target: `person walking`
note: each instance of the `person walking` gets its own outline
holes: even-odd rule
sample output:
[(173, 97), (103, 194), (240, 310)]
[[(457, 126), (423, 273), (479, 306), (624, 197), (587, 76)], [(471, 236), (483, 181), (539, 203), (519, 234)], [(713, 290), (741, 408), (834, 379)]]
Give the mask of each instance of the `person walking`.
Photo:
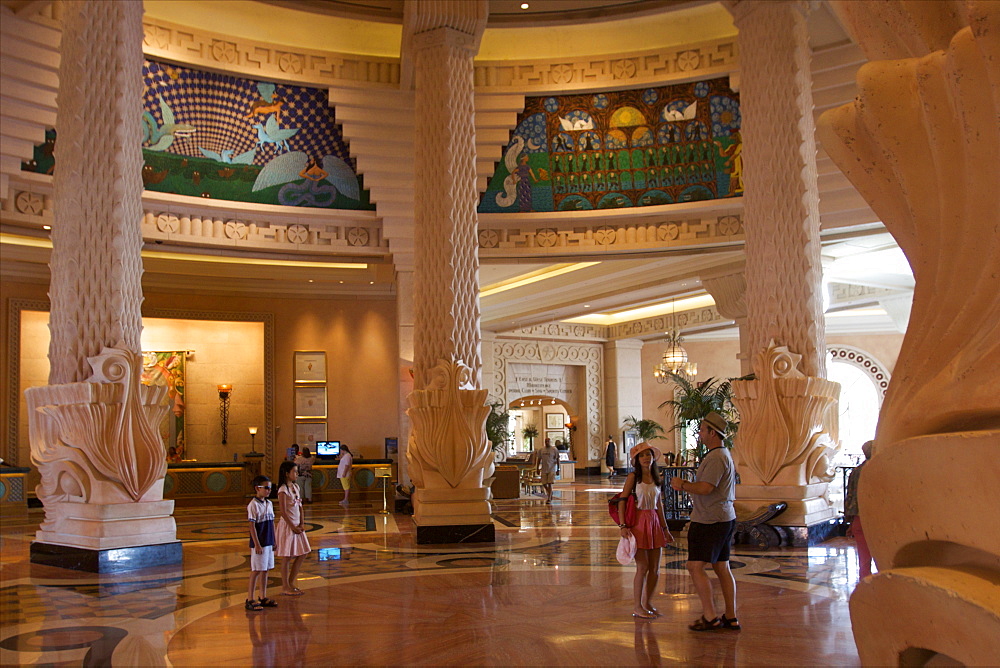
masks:
[[(267, 591), (268, 571), (274, 567), (274, 556), (275, 534), (273, 505), (268, 497), (272, 486), (268, 476), (258, 475), (251, 481), (254, 494), (247, 508), (249, 523), (249, 530), (251, 554), (250, 563), (251, 570), (245, 607), (246, 611), (259, 611), (266, 607), (276, 607), (277, 603), (266, 596)], [(259, 589), (259, 598), (255, 598), (255, 593)]]
[[(693, 504), (688, 533), (688, 556), (687, 569), (691, 575), (702, 606), (702, 615), (689, 626), (690, 630), (699, 631), (719, 629), (737, 630), (741, 628), (736, 616), (736, 584), (729, 565), (731, 543), (736, 525), (736, 515), (733, 503), (735, 498), (735, 473), (733, 461), (729, 451), (722, 443), (728, 424), (722, 415), (714, 411), (707, 414), (699, 424), (699, 440), (709, 448), (697, 471), (695, 483), (676, 476), (670, 480), (673, 490), (689, 492)], [(704, 570), (709, 563), (718, 578), (725, 604), (725, 613), (720, 617), (716, 617), (711, 583)]]
[(312, 469), (316, 459), (308, 447), (303, 447), (301, 453), (293, 460), (298, 468), (298, 475), (297, 482), (303, 503), (312, 504)]
[(282, 594), (288, 596), (296, 596), (304, 593), (295, 586), (301, 564), (305, 557), (311, 550), (304, 528), (302, 504), (299, 488), (296, 482), (298, 474), (296, 463), (287, 461), (280, 464), (278, 477), (280, 484), (277, 494), (279, 504), (280, 516), (275, 529), (275, 554), (282, 559)]
[(546, 495), (546, 504), (551, 504), (553, 496), (553, 486), (557, 469), (559, 464), (559, 452), (551, 443), (550, 439), (546, 438), (544, 442), (544, 447), (539, 451), (536, 460), (536, 471), (541, 477), (542, 485)]
[(605, 457), (606, 459), (606, 465), (609, 471), (609, 478), (615, 476), (615, 466), (617, 450), (617, 445), (610, 434), (607, 441)]
[(869, 440), (862, 445), (862, 451), (866, 460), (853, 469), (849, 477), (845, 500), (845, 508), (844, 513), (850, 524), (847, 530), (847, 536), (855, 538), (857, 554), (859, 561), (859, 579), (872, 575), (872, 556), (867, 543), (861, 519), (858, 498), (858, 487), (861, 477), (861, 472), (870, 457), (873, 441)]
[[(656, 462), (662, 453), (647, 442), (641, 442), (631, 449), (632, 470), (627, 476), (623, 490), (618, 501), (618, 516), (622, 520), (619, 525), (621, 537), (626, 538), (631, 535), (635, 538), (636, 548), (635, 560), (637, 568), (633, 583), (634, 604), (633, 617), (643, 619), (653, 619), (661, 614), (652, 605), (651, 599), (656, 588), (662, 548), (674, 540), (667, 527), (661, 496), (661, 480)], [(636, 516), (633, 526), (625, 522), (625, 510), (628, 497), (634, 494), (636, 498)]]
[(351, 486), (351, 475), (353, 463), (353, 456), (350, 450), (346, 444), (341, 444), (341, 451), (337, 472), (337, 476), (344, 491), (344, 498), (339, 502), (342, 506), (347, 507), (349, 503), (349, 497)]

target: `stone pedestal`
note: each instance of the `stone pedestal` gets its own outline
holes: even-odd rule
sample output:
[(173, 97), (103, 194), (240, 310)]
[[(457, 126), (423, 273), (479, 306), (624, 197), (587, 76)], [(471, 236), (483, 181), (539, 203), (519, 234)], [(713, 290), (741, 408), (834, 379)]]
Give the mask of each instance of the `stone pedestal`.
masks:
[(910, 320), (882, 410), (873, 452), (859, 480), (860, 513), (879, 572), (860, 583), (851, 598), (851, 617), (860, 658), (863, 665), (994, 665), (1000, 655), (1000, 516), (996, 511), (1000, 461), (1000, 394), (998, 390), (1000, 302), (1000, 166), (995, 158), (1000, 151), (1000, 2), (900, 2), (831, 2), (832, 7), (871, 61), (858, 71), (858, 100), (822, 115), (818, 131), (829, 154), (870, 204), (906, 254), (916, 280)]
[(734, 459), (742, 481), (737, 488), (737, 512), (751, 512), (761, 506), (780, 501), (787, 503), (788, 507), (772, 525), (786, 526), (798, 545), (809, 535), (814, 539), (829, 532), (827, 527), (836, 514), (828, 494), (828, 486), (834, 475), (831, 460), (838, 447), (836, 411), (840, 385), (824, 379), (806, 377), (796, 369), (800, 357), (773, 344), (754, 359), (755, 381), (733, 381), (734, 400), (742, 420), (734, 448)]

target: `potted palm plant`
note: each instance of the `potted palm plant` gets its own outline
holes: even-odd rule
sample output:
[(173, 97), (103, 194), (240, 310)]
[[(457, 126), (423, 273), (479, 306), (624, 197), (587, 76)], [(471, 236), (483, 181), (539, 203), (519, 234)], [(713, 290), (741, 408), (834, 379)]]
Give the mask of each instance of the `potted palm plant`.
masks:
[(503, 401), (496, 401), (489, 404), (490, 412), (487, 416), (485, 428), (497, 461), (502, 461), (506, 459), (508, 442), (510, 438), (509, 417), (509, 412)]
[(639, 441), (649, 441), (656, 439), (664, 438), (664, 427), (655, 421), (647, 419), (640, 419), (630, 415), (623, 418), (623, 429), (636, 432)]
[[(668, 372), (669, 377), (678, 386), (673, 399), (658, 405), (662, 409), (669, 409), (676, 421), (671, 430), (697, 430), (699, 422), (710, 412), (715, 411), (725, 417), (729, 425), (723, 442), (730, 449), (739, 426), (738, 413), (732, 401), (732, 380), (753, 380), (753, 374), (735, 379), (709, 378), (701, 382), (696, 382), (683, 375)], [(695, 457), (700, 460), (704, 456), (706, 449), (700, 442), (695, 450)]]
[(528, 424), (522, 429), (522, 433), (523, 437), (527, 439), (529, 443), (529, 449), (533, 450), (533, 439), (538, 436), (539, 432), (537, 426), (534, 424)]

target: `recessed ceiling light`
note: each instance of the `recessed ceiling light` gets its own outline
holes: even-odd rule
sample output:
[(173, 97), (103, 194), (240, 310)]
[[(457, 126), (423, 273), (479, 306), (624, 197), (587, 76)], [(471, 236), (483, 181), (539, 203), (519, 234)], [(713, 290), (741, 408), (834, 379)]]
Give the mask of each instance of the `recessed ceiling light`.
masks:
[(44, 230), (51, 230), (51, 226), (47, 225), (43, 225), (42, 228)]
[(312, 279), (308, 279), (309, 284), (310, 283), (312, 283), (315, 281)]
[(370, 281), (369, 284), (372, 285), (374, 284), (374, 281)]
[(586, 308), (590, 308), (590, 305), (588, 304), (584, 304), (583, 307)]
[(529, 3), (525, 2), (520, 4), (520, 8), (523, 10), (525, 10), (529, 8)]

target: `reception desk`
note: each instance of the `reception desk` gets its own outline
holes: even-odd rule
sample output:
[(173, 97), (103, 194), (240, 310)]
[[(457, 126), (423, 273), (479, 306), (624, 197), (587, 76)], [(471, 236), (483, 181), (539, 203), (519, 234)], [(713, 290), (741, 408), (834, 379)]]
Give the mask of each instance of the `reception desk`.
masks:
[(239, 504), (251, 495), (249, 474), (251, 465), (245, 463), (181, 462), (183, 463), (169, 463), (164, 481), (164, 499), (173, 499), (176, 506)]
[(3, 514), (22, 515), (27, 514), (27, 496), (25, 487), (26, 476), (31, 469), (23, 467), (0, 466), (0, 510)]

